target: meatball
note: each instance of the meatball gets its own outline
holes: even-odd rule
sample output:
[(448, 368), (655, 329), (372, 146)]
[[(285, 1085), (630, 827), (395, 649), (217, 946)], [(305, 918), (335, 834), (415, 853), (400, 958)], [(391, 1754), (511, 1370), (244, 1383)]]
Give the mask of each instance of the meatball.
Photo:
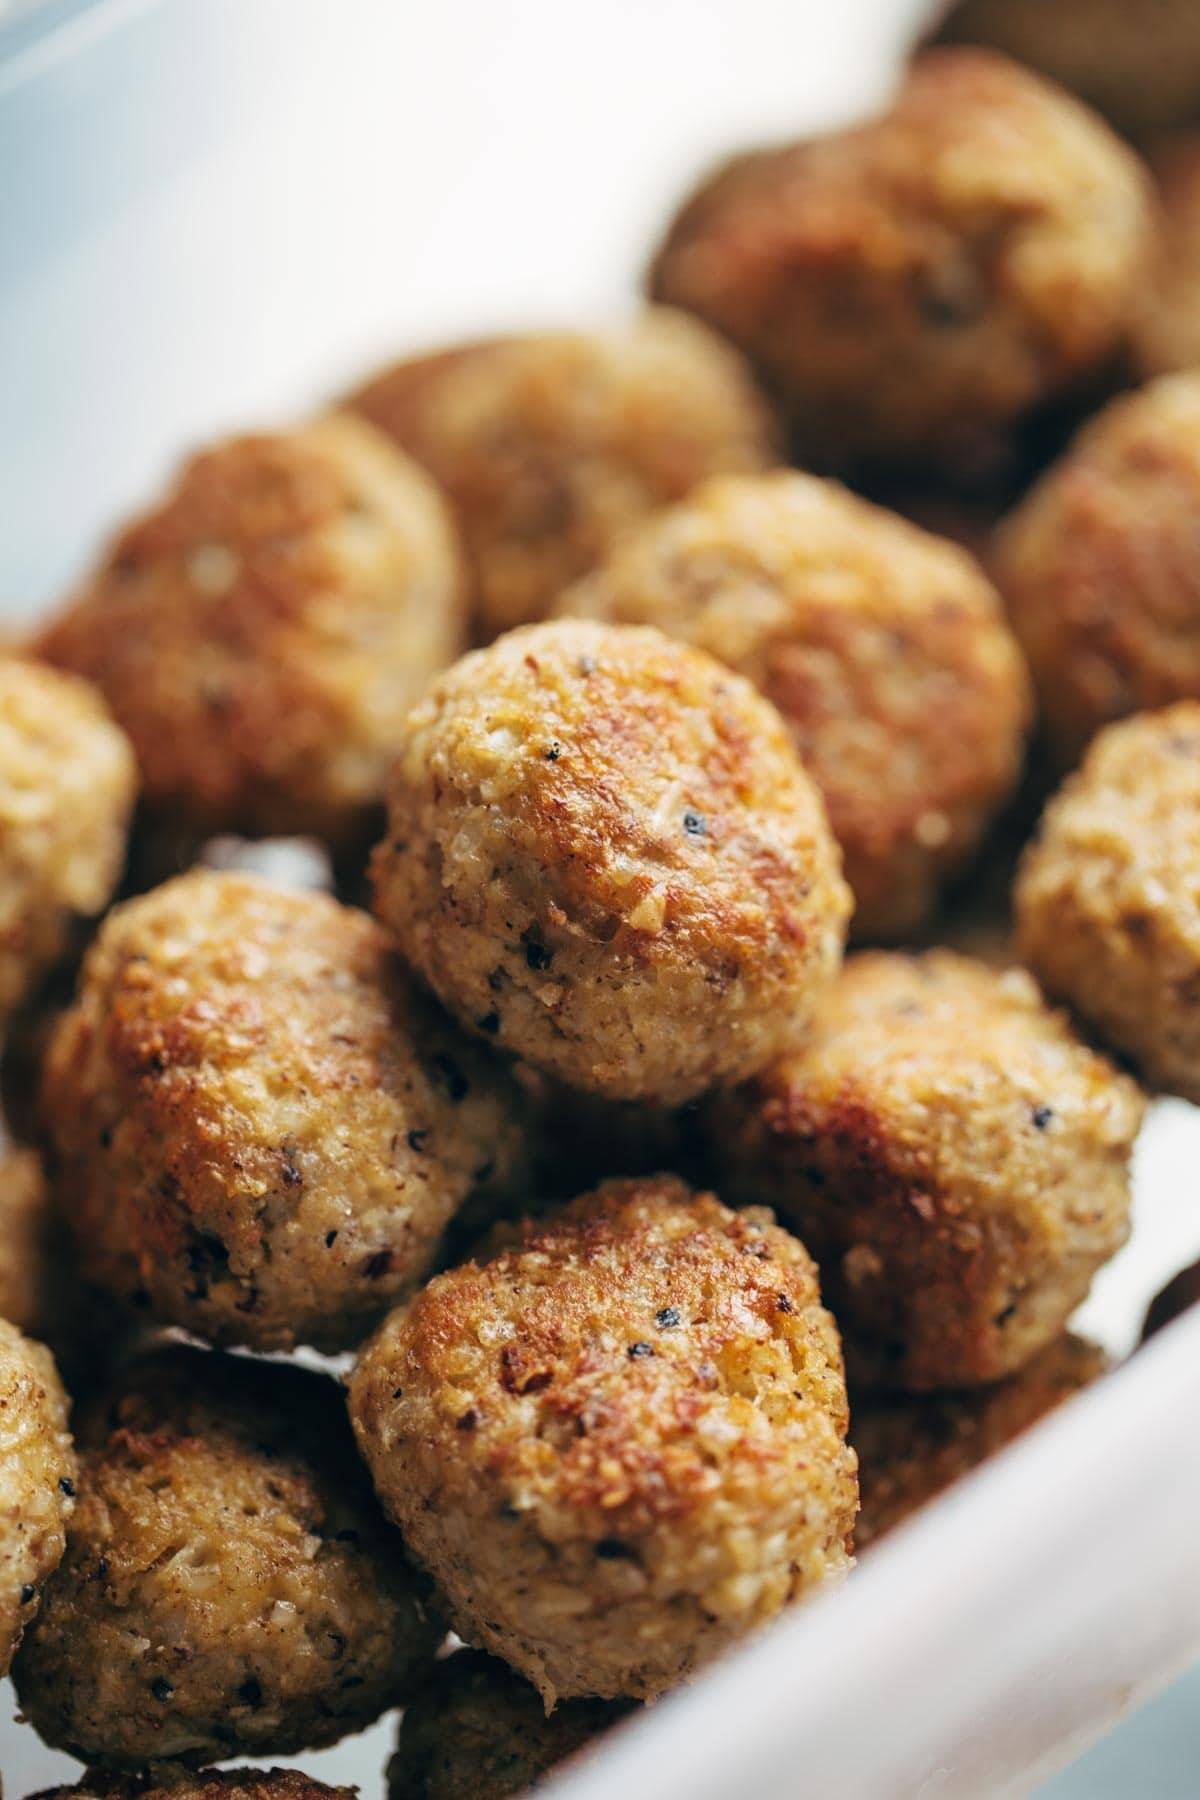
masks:
[(1014, 1375), (996, 1385), (962, 1392), (914, 1396), (866, 1396), (852, 1407), (851, 1440), (858, 1455), (862, 1504), (855, 1532), (856, 1548), (861, 1552), (1106, 1371), (1107, 1358), (1100, 1348), (1065, 1334)]
[(68, 1428), (68, 1404), (50, 1350), (26, 1338), (14, 1325), (0, 1318), (0, 1675), (6, 1674), (27, 1627), (37, 1613), (42, 1587), (63, 1558), (66, 1529), (75, 1505), (77, 1464)]
[(357, 1800), (358, 1789), (328, 1786), (299, 1772), (280, 1769), (262, 1770), (194, 1770), (179, 1764), (157, 1764), (152, 1770), (139, 1774), (97, 1770), (88, 1775), (76, 1786), (45, 1791), (32, 1800)]
[(648, 630), (568, 620), (523, 629), (466, 658), (440, 679), (410, 716), (391, 779), (388, 836), (374, 858), (376, 909), (412, 964), (467, 1026), (570, 1085), (611, 1098), (677, 1105), (718, 1081), (750, 1073), (801, 1033), (813, 998), (838, 966), (850, 901), (822, 804), (775, 712), (748, 684), (701, 653)]
[(1150, 1082), (1200, 1102), (1200, 911), (1200, 702), (1190, 701), (1107, 728), (1097, 737), (1081, 767), (1048, 806), (1036, 839), (1024, 855), (1015, 894), (1019, 949), (1049, 993), (1066, 1002), (1111, 1045), (1135, 1059)]
[(1144, 1112), (1138, 1087), (1074, 1037), (1064, 1019), (1046, 1007), (1029, 977), (1017, 969), (1002, 974), (954, 953), (934, 951), (920, 957), (868, 952), (856, 957), (818, 1007), (809, 1042), (740, 1090), (713, 1102), (709, 1126), (730, 1194), (769, 1203), (802, 1234), (819, 1263), (828, 1298), (845, 1336), (852, 1375), (866, 1384), (919, 1390), (973, 1385), (1010, 1375), (1059, 1334), (1101, 1265), (1123, 1244), (1128, 1232), (1130, 1151)]
[[(1200, 365), (1200, 132), (1169, 137), (1153, 160), (1163, 207), (1164, 221), (1157, 253), (1150, 265), (1134, 323), (1132, 348), (1134, 364), (1146, 378)], [(1198, 43), (1200, 40), (1200, 12), (1195, 14)]]
[(349, 417), (330, 417), (293, 431), (231, 439), (192, 458), (160, 505), (123, 529), (84, 588), (42, 635), (41, 648), (50, 661), (94, 679), (135, 744), (148, 808), (200, 837), (223, 831), (263, 834), (311, 833), (342, 844), (360, 835), (382, 791), (396, 724), (431, 675), (461, 649), (464, 621), (461, 569), (448, 512), (428, 477), (367, 424)]
[(197, 870), (113, 911), (85, 961), (78, 1003), (60, 1024), (48, 1053), (42, 1099), (54, 1181), (81, 1247), (89, 1277), (161, 1319), (212, 1340), (277, 1350), (303, 1341), (331, 1351), (351, 1346), (426, 1272), (452, 1214), (470, 1196), (481, 1202), (519, 1177), (524, 1144), (520, 1093), (507, 1074), (471, 1045), (416, 988), (370, 917), (322, 895), (284, 892), (252, 877)]
[(620, 532), (713, 474), (765, 468), (776, 458), (773, 423), (740, 357), (698, 322), (665, 309), (655, 309), (607, 332), (534, 335), (467, 345), (398, 365), (377, 377), (349, 401), (429, 470), (451, 501), (471, 561), (477, 634), (484, 642), (504, 630), (545, 617), (560, 589), (601, 561)]
[(780, 472), (765, 477), (717, 479), (628, 538), (601, 570), (566, 593), (561, 610), (623, 623), (654, 625), (710, 653), (751, 680), (778, 708), (822, 793), (855, 901), (853, 932), (858, 937), (907, 936), (930, 916), (943, 883), (964, 865), (1018, 778), (1029, 708), (1027, 675), (994, 590), (968, 554), (834, 485), (806, 475)]
[(1078, 102), (1007, 60), (984, 50), (928, 52), (914, 64), (890, 111), (873, 122), (821, 138), (741, 157), (703, 184), (678, 214), (650, 272), (653, 295), (696, 312), (746, 351), (789, 407), (801, 460), (810, 465), (934, 466), (960, 480), (988, 476), (1006, 456), (1014, 426), (1073, 384), (1089, 381), (1120, 346), (1154, 227), (1148, 178), (1136, 157)]
[(1135, 137), (1200, 116), (1200, 15), (1193, 0), (1045, 0), (957, 0), (940, 34), (942, 41), (988, 45), (1036, 69), (1074, 91)]
[(540, 1786), (551, 1771), (581, 1751), (621, 1717), (625, 1709), (617, 1702), (579, 1699), (567, 1701), (548, 1715), (536, 1690), (500, 1662), (484, 1654), (464, 1650), (436, 1664), (424, 1688), (405, 1706), (396, 1753), (388, 1768), (389, 1800), (505, 1800)]
[(0, 1022), (7, 1018), (70, 946), (77, 921), (102, 912), (116, 887), (124, 864), (127, 829), (135, 794), (135, 763), (128, 741), (108, 715), (98, 695), (86, 683), (29, 661), (0, 655)]
[(45, 1741), (79, 1757), (134, 1769), (159, 1758), (189, 1761), (292, 1752), (337, 1742), (395, 1704), (439, 1641), (439, 1626), (427, 1612), (399, 1541), (378, 1510), (354, 1450), (337, 1382), (306, 1370), (174, 1346), (127, 1368), (113, 1387), (86, 1409), (79, 1423), (79, 1498), (64, 1557), (13, 1670), (22, 1707)]
[(1097, 729), (1128, 713), (1200, 694), (1200, 561), (1195, 522), (1200, 503), (1200, 372), (1164, 378), (1111, 404), (1089, 425), (998, 531), (993, 569), (1033, 672), (1048, 747), (1059, 768), (1072, 767)]
[(678, 1682), (744, 1633), (844, 1571), (857, 1500), (854, 1458), (845, 1446), (846, 1403), (838, 1336), (819, 1299), (816, 1270), (805, 1249), (759, 1209), (739, 1214), (668, 1176), (608, 1182), (541, 1222), (528, 1221), (487, 1258), (437, 1276), (407, 1309), (393, 1314), (363, 1352), (350, 1385), (351, 1417), (381, 1498), (444, 1593), (457, 1632), (502, 1657), (537, 1687), (549, 1708), (559, 1697), (650, 1698)]

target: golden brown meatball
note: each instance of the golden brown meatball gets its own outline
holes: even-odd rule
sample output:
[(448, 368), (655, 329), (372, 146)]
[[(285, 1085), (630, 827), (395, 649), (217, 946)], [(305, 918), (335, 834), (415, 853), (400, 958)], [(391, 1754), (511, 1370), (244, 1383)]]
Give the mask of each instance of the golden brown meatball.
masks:
[(548, 1715), (537, 1691), (495, 1658), (466, 1650), (435, 1664), (427, 1682), (404, 1709), (396, 1754), (388, 1767), (388, 1800), (506, 1800), (537, 1787), (568, 1758), (573, 1758), (616, 1722), (626, 1710), (619, 1702), (569, 1699)]
[[(1144, 376), (1151, 377), (1200, 365), (1200, 133), (1185, 133), (1165, 139), (1152, 161), (1163, 209), (1163, 227), (1155, 256), (1148, 269), (1134, 323), (1132, 347), (1134, 364)], [(1200, 9), (1193, 14), (1200, 44)]]
[(218, 1341), (269, 1349), (307, 1342), (331, 1350), (350, 1346), (423, 1275), (455, 1210), (472, 1194), (482, 1201), (517, 1177), (524, 1151), (520, 1096), (506, 1073), (464, 1039), (413, 983), (371, 918), (321, 895), (284, 892), (254, 878), (197, 870), (113, 911), (85, 962), (78, 1003), (58, 1027), (47, 1061), (42, 1100), (54, 1182), (77, 1237), (89, 1277), (159, 1318)]
[(852, 1406), (851, 1441), (858, 1455), (862, 1504), (855, 1532), (856, 1549), (861, 1552), (1106, 1371), (1108, 1358), (1096, 1346), (1066, 1334), (1037, 1355), (1025, 1368), (996, 1385), (963, 1392), (912, 1396), (866, 1395)]
[(1136, 157), (1078, 102), (1000, 56), (981, 50), (928, 52), (914, 64), (889, 113), (865, 125), (814, 140), (741, 157), (702, 185), (677, 216), (650, 274), (653, 295), (696, 312), (746, 351), (789, 406), (805, 463), (935, 464), (958, 479), (990, 472), (1015, 423), (1073, 383), (1089, 379), (1120, 345), (1154, 227), (1148, 179)]
[(329, 1786), (295, 1770), (195, 1770), (180, 1764), (160, 1764), (151, 1770), (136, 1774), (114, 1771), (93, 1770), (76, 1786), (45, 1791), (32, 1800), (357, 1800), (358, 1789)]
[(117, 884), (124, 863), (127, 829), (135, 792), (135, 767), (130, 745), (107, 713), (97, 693), (84, 682), (32, 662), (0, 655), (0, 1021), (10, 1014), (69, 947), (77, 920), (103, 912)]
[(1071, 767), (1098, 728), (1129, 713), (1200, 694), (1200, 553), (1195, 526), (1200, 500), (1200, 373), (1169, 376), (1113, 403), (1091, 422), (999, 530), (993, 569), (1032, 669), (1049, 749), (1059, 767)]
[(381, 795), (397, 722), (432, 673), (459, 652), (463, 633), (462, 578), (449, 516), (427, 476), (370, 427), (350, 417), (330, 417), (289, 432), (229, 439), (190, 460), (161, 504), (122, 530), (83, 590), (42, 636), (45, 656), (96, 681), (136, 746), (148, 806), (201, 836), (221, 831), (353, 839)]
[(0, 1675), (6, 1674), (23, 1634), (37, 1613), (42, 1587), (63, 1557), (66, 1528), (75, 1506), (77, 1465), (68, 1428), (68, 1404), (50, 1350), (26, 1338), (15, 1326), (0, 1318)]
[(1019, 775), (1030, 701), (1024, 664), (990, 583), (967, 554), (826, 481), (782, 471), (769, 476), (715, 480), (626, 539), (602, 569), (564, 595), (560, 610), (627, 624), (654, 625), (701, 648), (750, 679), (778, 708), (822, 793), (855, 901), (852, 929), (857, 938), (907, 936), (930, 916), (943, 883), (965, 863)]
[(1200, 115), (1200, 14), (1193, 0), (958, 0), (940, 34), (942, 41), (988, 45), (1043, 73), (1078, 94), (1135, 137)]
[(389, 836), (374, 854), (375, 907), (411, 963), (466, 1025), (568, 1084), (613, 1098), (675, 1105), (715, 1082), (753, 1071), (801, 1033), (812, 999), (837, 968), (850, 903), (820, 800), (775, 712), (747, 683), (699, 652), (652, 631), (569, 620), (523, 629), (465, 658), (439, 680), (409, 718), (389, 790)]
[(469, 345), (405, 363), (383, 373), (349, 401), (423, 463), (449, 496), (473, 566), (477, 634), (484, 641), (509, 628), (545, 617), (560, 589), (601, 561), (620, 532), (713, 474), (765, 468), (775, 459), (774, 431), (767, 410), (739, 356), (694, 319), (654, 308), (622, 327), (604, 332), (534, 335)]
[(113, 1388), (87, 1408), (79, 1424), (79, 1497), (64, 1557), (13, 1672), (23, 1709), (47, 1742), (80, 1757), (133, 1769), (155, 1760), (284, 1754), (335, 1742), (393, 1706), (436, 1646), (440, 1628), (425, 1610), (399, 1540), (382, 1518), (356, 1457), (337, 1383), (305, 1370), (176, 1346), (127, 1368)]
[(351, 1417), (383, 1502), (441, 1588), (459, 1634), (503, 1657), (551, 1703), (561, 1696), (654, 1697), (792, 1601), (842, 1574), (857, 1501), (853, 1456), (845, 1449), (845, 1392), (837, 1334), (819, 1299), (816, 1271), (805, 1249), (759, 1209), (737, 1215), (670, 1176), (607, 1183), (544, 1221), (527, 1222), (490, 1257), (437, 1276), (407, 1309), (394, 1313), (364, 1351), (350, 1385)]
[(1110, 727), (1096, 738), (1081, 768), (1051, 802), (1022, 863), (1015, 894), (1019, 949), (1049, 993), (1066, 1002), (1114, 1047), (1135, 1059), (1150, 1082), (1200, 1101), (1200, 910), (1200, 702), (1190, 701)]
[(809, 1043), (713, 1106), (710, 1126), (730, 1194), (769, 1203), (802, 1234), (821, 1267), (826, 1294), (846, 1338), (851, 1370), (870, 1383), (921, 1390), (994, 1381), (1016, 1370), (1059, 1333), (1100, 1267), (1128, 1234), (1129, 1159), (1144, 1107), (1137, 1086), (1077, 1040), (1021, 970), (999, 973), (948, 951), (916, 957), (869, 952), (853, 959), (817, 1009)]

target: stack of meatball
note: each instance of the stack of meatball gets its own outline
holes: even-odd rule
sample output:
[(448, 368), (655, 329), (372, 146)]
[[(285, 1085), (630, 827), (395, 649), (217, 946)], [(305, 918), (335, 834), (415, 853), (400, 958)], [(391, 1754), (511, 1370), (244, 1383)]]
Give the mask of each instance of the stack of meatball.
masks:
[[(924, 52), (884, 116), (855, 130), (738, 159), (687, 201), (652, 265), (650, 308), (612, 331), (482, 340), (398, 364), (311, 424), (220, 444), (194, 458), (24, 652), (0, 663), (0, 980), (11, 1151), (0, 1169), (0, 1638), (28, 1721), (91, 1768), (78, 1797), (303, 1800), (335, 1792), (294, 1773), (203, 1768), (328, 1745), (403, 1704), (392, 1797), (513, 1795), (786, 1608), (838, 1583), (861, 1550), (1104, 1368), (1067, 1322), (1129, 1230), (1130, 1162), (1149, 1084), (1200, 1100), (1200, 375), (1174, 373), (1100, 411), (993, 533), (982, 521), (1026, 485), (1063, 423), (1128, 381), (1164, 232), (1146, 167), (1085, 104), (990, 49)], [(240, 869), (233, 839), (319, 839), (335, 892), (291, 889)], [(987, 961), (961, 952), (1042, 795), (1065, 775), (1015, 873), (1015, 946), (993, 929)], [(304, 1347), (355, 1357), (345, 1383), (285, 1356)]]

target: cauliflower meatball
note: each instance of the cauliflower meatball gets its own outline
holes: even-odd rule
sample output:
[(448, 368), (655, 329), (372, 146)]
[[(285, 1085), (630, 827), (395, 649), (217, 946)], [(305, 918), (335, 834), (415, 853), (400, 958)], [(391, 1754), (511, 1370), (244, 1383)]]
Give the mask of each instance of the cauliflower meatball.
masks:
[(802, 460), (809, 465), (936, 466), (959, 479), (986, 474), (1005, 456), (1014, 425), (1073, 384), (1089, 380), (1120, 346), (1154, 227), (1148, 177), (1135, 156), (1078, 102), (1007, 60), (982, 50), (928, 52), (914, 64), (889, 113), (860, 127), (738, 159), (707, 181), (680, 211), (650, 272), (652, 294), (699, 314), (746, 351), (789, 407)]
[(751, 680), (779, 709), (824, 799), (855, 901), (852, 930), (857, 937), (907, 936), (930, 916), (943, 883), (964, 865), (1019, 776), (1029, 705), (1025, 666), (992, 587), (968, 554), (828, 482), (783, 471), (769, 476), (717, 479), (625, 540), (602, 569), (566, 593), (560, 609), (622, 623), (654, 625), (710, 653)]
[(66, 1527), (75, 1507), (77, 1464), (68, 1428), (68, 1404), (50, 1350), (28, 1339), (10, 1322), (0, 1319), (0, 1675), (6, 1674), (25, 1631), (37, 1612), (43, 1585), (63, 1558)]
[(804, 1247), (759, 1210), (738, 1214), (670, 1177), (608, 1182), (541, 1222), (528, 1221), (489, 1257), (435, 1277), (408, 1309), (395, 1312), (363, 1352), (350, 1385), (350, 1416), (384, 1504), (440, 1587), (459, 1634), (499, 1655), (536, 1686), (549, 1708), (559, 1697), (649, 1698), (672, 1686), (749, 1630), (844, 1571), (857, 1500), (854, 1457), (845, 1447), (846, 1399), (837, 1334), (820, 1302), (815, 1268)]
[(97, 693), (84, 682), (30, 661), (0, 655), (0, 1021), (6, 1020), (70, 946), (77, 921), (103, 912), (121, 876), (136, 782), (135, 765), (129, 743), (107, 713)]
[(161, 504), (123, 529), (84, 588), (43, 634), (40, 647), (50, 661), (95, 680), (136, 747), (147, 807), (200, 837), (223, 831), (268, 835), (311, 832), (338, 844), (354, 840), (380, 798), (396, 724), (433, 672), (459, 653), (464, 625), (461, 570), (448, 512), (428, 477), (362, 420), (332, 416), (295, 430), (226, 440), (190, 460)]
[(922, 1390), (994, 1381), (1018, 1369), (1059, 1334), (1098, 1270), (1128, 1236), (1130, 1154), (1144, 1104), (1136, 1085), (1076, 1039), (1063, 1018), (1046, 1008), (1030, 978), (1018, 969), (1000, 973), (952, 952), (916, 956), (868, 952), (853, 959), (817, 1009), (809, 1042), (745, 1087), (713, 1102), (710, 1127), (729, 1193), (770, 1204), (802, 1234), (821, 1267), (827, 1297), (845, 1335), (852, 1374), (866, 1384)]
[(622, 327), (604, 332), (534, 335), (469, 345), (398, 365), (378, 377), (349, 401), (427, 468), (449, 497), (468, 552), (473, 576), (476, 632), (484, 642), (504, 630), (545, 617), (560, 589), (601, 561), (620, 532), (715, 473), (762, 469), (775, 460), (774, 432), (768, 412), (739, 356), (695, 320), (665, 309), (652, 309)]
[(1110, 727), (1097, 737), (1080, 769), (1049, 804), (1035, 840), (1023, 858), (1015, 894), (1019, 949), (1048, 992), (1067, 1003), (1111, 1045), (1136, 1060), (1149, 1081), (1200, 1103), (1200, 812), (1200, 702), (1190, 701)]
[(1100, 1348), (1066, 1334), (1044, 1350), (1016, 1374), (995, 1385), (962, 1392), (915, 1396), (867, 1395), (852, 1407), (851, 1439), (859, 1460), (861, 1507), (855, 1531), (856, 1549), (861, 1552), (1105, 1372), (1108, 1360)]
[(293, 1752), (336, 1742), (394, 1705), (439, 1641), (439, 1626), (426, 1612), (400, 1542), (379, 1512), (354, 1450), (337, 1383), (307, 1370), (175, 1346), (128, 1367), (114, 1386), (86, 1409), (79, 1424), (79, 1497), (64, 1556), (13, 1671), (22, 1707), (45, 1741), (81, 1758), (135, 1769), (157, 1759), (195, 1760)]
[(1048, 746), (1059, 767), (1072, 767), (1097, 729), (1129, 713), (1200, 695), (1200, 546), (1195, 525), (1200, 502), (1200, 373), (1171, 375), (1113, 403), (1091, 422), (999, 530), (992, 567), (1033, 672)]
[(32, 1800), (357, 1800), (358, 1789), (328, 1786), (299, 1772), (280, 1769), (262, 1770), (195, 1770), (181, 1764), (156, 1764), (153, 1769), (139, 1774), (98, 1770), (91, 1772), (77, 1786), (56, 1788), (34, 1796)]
[(53, 1176), (91, 1278), (160, 1319), (216, 1341), (277, 1350), (303, 1341), (331, 1351), (353, 1345), (429, 1267), (446, 1224), (468, 1196), (480, 1201), (518, 1177), (524, 1142), (520, 1093), (505, 1072), (463, 1038), (412, 982), (370, 917), (322, 895), (285, 892), (255, 878), (197, 870), (113, 911), (86, 959), (77, 1004), (60, 1023), (47, 1057), (42, 1100)]
[(375, 907), (410, 962), (467, 1026), (572, 1086), (610, 1098), (676, 1105), (721, 1080), (752, 1072), (802, 1032), (811, 1001), (838, 966), (850, 901), (822, 804), (774, 710), (744, 681), (705, 655), (653, 631), (566, 620), (525, 629), (465, 658), (435, 684), (408, 721), (391, 781), (388, 837), (374, 854)]
[[(1134, 323), (1132, 347), (1134, 364), (1144, 376), (1151, 377), (1200, 365), (1200, 132), (1169, 137), (1152, 160), (1163, 208), (1163, 226), (1157, 251), (1148, 271)], [(1200, 43), (1200, 13), (1194, 13)]]
[(548, 1715), (536, 1690), (499, 1661), (482, 1653), (464, 1651), (436, 1663), (426, 1683), (404, 1708), (397, 1751), (388, 1768), (388, 1800), (507, 1800), (542, 1785), (544, 1778), (582, 1750), (620, 1718), (625, 1710), (618, 1702), (579, 1699), (566, 1701)]

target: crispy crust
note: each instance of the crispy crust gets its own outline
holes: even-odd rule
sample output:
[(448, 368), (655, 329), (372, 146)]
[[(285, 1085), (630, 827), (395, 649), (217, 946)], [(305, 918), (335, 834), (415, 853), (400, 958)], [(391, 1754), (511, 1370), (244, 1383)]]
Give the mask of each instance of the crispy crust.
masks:
[(356, 1800), (358, 1788), (331, 1787), (296, 1770), (192, 1770), (183, 1765), (161, 1764), (140, 1774), (94, 1770), (76, 1786), (55, 1788), (34, 1796), (32, 1800)]
[(350, 1385), (351, 1418), (383, 1502), (439, 1585), (460, 1635), (500, 1655), (539, 1689), (548, 1706), (561, 1696), (650, 1697), (673, 1685), (747, 1631), (844, 1571), (857, 1498), (853, 1456), (845, 1449), (845, 1393), (837, 1335), (819, 1300), (816, 1271), (804, 1248), (760, 1211), (736, 1214), (670, 1176), (606, 1183), (553, 1216), (516, 1229), (491, 1256), (436, 1277), (407, 1309), (392, 1316), (364, 1351)]
[(308, 1341), (328, 1350), (350, 1347), (426, 1272), (450, 1218), (470, 1196), (483, 1205), (519, 1179), (524, 1160), (523, 1105), (507, 1073), (464, 1039), (412, 982), (370, 917), (321, 895), (286, 892), (252, 877), (196, 870), (111, 913), (86, 960), (77, 1004), (59, 1024), (47, 1058), (42, 1099), (54, 1183), (82, 1246), (90, 1279), (211, 1340), (277, 1349)]
[(48, 660), (87, 675), (99, 685), (136, 747), (146, 801), (179, 828), (285, 835), (305, 831), (337, 841), (353, 840), (381, 794), (396, 724), (431, 673), (459, 652), (464, 632), (462, 577), (449, 514), (427, 476), (363, 421), (333, 415), (290, 432), (230, 439), (191, 459), (161, 504), (123, 529), (87, 585), (41, 636)]
[(87, 1408), (80, 1422), (79, 1498), (63, 1561), (14, 1671), (22, 1706), (46, 1741), (79, 1756), (133, 1769), (150, 1760), (285, 1754), (338, 1741), (396, 1703), (437, 1644), (441, 1627), (427, 1615), (397, 1539), (380, 1514), (354, 1452), (337, 1383), (304, 1370), (172, 1347), (126, 1370), (110, 1392)]
[(948, 951), (916, 957), (870, 953), (853, 958), (818, 1008), (809, 1044), (710, 1108), (710, 1129), (730, 1195), (769, 1203), (801, 1232), (820, 1263), (826, 1292), (848, 1342), (850, 1369), (867, 1381), (916, 1390), (986, 1383), (1011, 1373), (1059, 1334), (1099, 1268), (1128, 1234), (1129, 1158), (1145, 1105), (1135, 1085), (1074, 1037), (1065, 1020), (1045, 1007), (1029, 977), (1017, 969), (1001, 974)]
[(808, 467), (852, 462), (933, 463), (955, 476), (988, 468), (1019, 417), (1098, 369), (1120, 344), (1153, 230), (1149, 182), (1137, 160), (1087, 109), (1004, 58), (982, 50), (927, 52), (914, 63), (889, 112), (868, 124), (815, 140), (742, 157), (701, 185), (676, 218), (649, 274), (652, 295), (695, 311), (745, 350), (787, 402)]
[(38, 1612), (42, 1587), (64, 1556), (65, 1532), (75, 1507), (76, 1459), (68, 1429), (68, 1404), (50, 1350), (24, 1337), (14, 1326), (0, 1319), (0, 1674), (6, 1674), (24, 1633)]

